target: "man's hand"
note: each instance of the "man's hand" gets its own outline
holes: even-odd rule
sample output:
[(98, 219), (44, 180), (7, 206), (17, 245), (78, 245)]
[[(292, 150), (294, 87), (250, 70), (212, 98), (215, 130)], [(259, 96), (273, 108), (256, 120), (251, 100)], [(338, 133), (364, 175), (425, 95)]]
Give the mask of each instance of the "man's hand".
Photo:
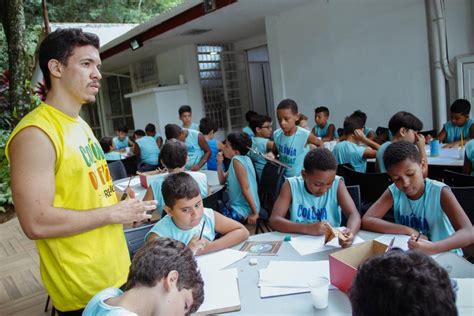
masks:
[(110, 222), (117, 224), (124, 224), (137, 223), (145, 221), (151, 218), (151, 215), (146, 213), (149, 211), (155, 210), (157, 202), (156, 200), (144, 201), (138, 199), (132, 198), (120, 202), (111, 208), (110, 217)]

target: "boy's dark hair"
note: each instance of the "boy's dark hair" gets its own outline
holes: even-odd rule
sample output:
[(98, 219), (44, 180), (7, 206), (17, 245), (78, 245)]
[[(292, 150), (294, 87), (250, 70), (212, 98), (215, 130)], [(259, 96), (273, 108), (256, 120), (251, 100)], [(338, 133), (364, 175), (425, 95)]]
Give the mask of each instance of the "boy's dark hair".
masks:
[(232, 148), (233, 149), (239, 151), (240, 155), (247, 155), (248, 152), (250, 147), (252, 146), (252, 142), (251, 137), (247, 134), (243, 132), (235, 132), (233, 133), (232, 133), (227, 136), (227, 140), (230, 144)]
[(169, 169), (181, 168), (181, 167), (185, 166), (188, 155), (187, 153), (187, 149), (186, 145), (182, 142), (176, 139), (169, 139), (163, 146), (160, 152), (160, 159), (165, 166)]
[(251, 120), (253, 116), (258, 115), (258, 113), (254, 111), (250, 110), (246, 112), (245, 117), (246, 121), (249, 122), (251, 121), (249, 120)]
[(323, 112), (327, 116), (329, 116), (330, 113), (328, 108), (324, 106), (320, 106), (320, 107), (315, 108), (315, 114)]
[(187, 112), (192, 113), (192, 110), (190, 106), (188, 105), (182, 105), (179, 109), (178, 111), (179, 115), (180, 116), (185, 113)]
[(352, 285), (349, 295), (352, 307), (353, 316), (369, 316), (382, 315), (391, 316), (400, 315), (409, 316), (422, 315), (445, 316), (458, 315), (455, 303), (455, 296), (448, 273), (430, 257), (415, 251), (406, 251), (394, 250), (371, 258), (361, 265)]
[(129, 290), (137, 286), (152, 287), (168, 276), (171, 271), (178, 271), (177, 287), (179, 291), (186, 289), (191, 289), (193, 294), (193, 305), (189, 307), (191, 313), (195, 312), (203, 302), (204, 298), (204, 283), (193, 254), (189, 248), (181, 242), (170, 238), (159, 237), (154, 240), (145, 244), (134, 256), (131, 264), (125, 289)]
[(397, 141), (397, 142), (390, 144), (386, 149), (383, 155), (384, 164), (387, 170), (391, 167), (407, 159), (417, 163), (421, 163), (421, 159), (419, 151), (415, 145), (407, 141)]
[(136, 131), (135, 129), (134, 135), (143, 137), (146, 136), (145, 130), (144, 132), (142, 129), (137, 129)]
[(182, 199), (190, 199), (194, 198), (200, 194), (200, 190), (198, 185), (192, 176), (185, 172), (181, 172), (168, 175), (162, 184), (162, 195), (166, 206), (173, 208), (177, 200)]
[(96, 34), (85, 32), (78, 28), (70, 28), (66, 29), (58, 29), (47, 35), (40, 45), (39, 52), (39, 63), (45, 82), (47, 90), (51, 89), (51, 83), (50, 72), (48, 66), (48, 62), (52, 59), (57, 59), (62, 65), (67, 65), (69, 59), (72, 55), (75, 48), (89, 45), (93, 46), (98, 50), (100, 46), (99, 38)]
[(454, 101), (450, 108), (450, 112), (453, 113), (459, 113), (463, 115), (468, 115), (470, 114), (471, 106), (470, 102), (467, 100), (463, 99), (459, 99), (455, 101)]
[(112, 146), (112, 142), (113, 138), (111, 137), (103, 137), (99, 142), (104, 153), (106, 153), (110, 152), (110, 146)]
[(156, 132), (156, 128), (154, 124), (150, 123), (148, 123), (145, 128), (145, 132), (148, 133), (153, 134), (153, 136)]
[(362, 120), (360, 117), (356, 116), (348, 116), (350, 117), (346, 117), (343, 124), (344, 135), (349, 135), (353, 134), (356, 129), (362, 129), (364, 125)]
[(182, 128), (176, 124), (167, 124), (165, 127), (165, 135), (167, 140), (169, 140), (175, 138), (177, 139), (182, 131)]
[(301, 121), (306, 120), (308, 120), (308, 117), (305, 115), (301, 113), (300, 113), (298, 118), (296, 122), (296, 125), (300, 125)]
[(297, 114), (298, 112), (298, 108), (297, 104), (294, 100), (290, 99), (285, 99), (281, 101), (280, 102), (277, 107), (277, 111), (279, 110), (283, 110), (287, 109), (291, 110), (292, 113)]
[(309, 173), (313, 172), (315, 170), (325, 171), (332, 170), (337, 170), (337, 162), (334, 156), (331, 151), (325, 148), (314, 148), (307, 153), (304, 159), (304, 170)]
[(419, 132), (423, 129), (423, 125), (422, 121), (417, 118), (416, 116), (411, 113), (403, 111), (400, 111), (393, 115), (390, 120), (388, 125), (390, 132), (394, 135), (396, 135), (402, 127), (407, 129), (411, 129), (417, 132)]
[(120, 132), (128, 133), (128, 127), (124, 125), (120, 125), (117, 127), (117, 131)]
[(272, 122), (272, 120), (269, 116), (256, 114), (258, 115), (254, 115), (249, 122), (249, 126), (251, 130), (255, 133), (256, 133), (256, 128), (262, 128), (263, 124), (267, 122)]
[(204, 135), (207, 135), (213, 131), (216, 132), (218, 129), (218, 127), (216, 123), (212, 120), (208, 118), (202, 118), (200, 121), (199, 127), (199, 131)]
[(354, 111), (351, 115), (352, 116), (356, 116), (362, 119), (363, 124), (365, 125), (366, 123), (367, 117), (366, 113), (361, 111), (362, 110), (358, 110)]

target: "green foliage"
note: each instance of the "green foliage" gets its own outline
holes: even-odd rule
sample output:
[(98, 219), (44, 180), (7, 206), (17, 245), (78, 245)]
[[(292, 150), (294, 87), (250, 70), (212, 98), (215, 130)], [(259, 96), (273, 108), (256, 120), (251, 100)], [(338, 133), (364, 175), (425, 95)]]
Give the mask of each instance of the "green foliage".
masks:
[(9, 204), (13, 204), (12, 195), (10, 184), (11, 184), (9, 169), (9, 165), (5, 155), (5, 146), (11, 131), (0, 130), (0, 212), (4, 212), (6, 211), (3, 205)]

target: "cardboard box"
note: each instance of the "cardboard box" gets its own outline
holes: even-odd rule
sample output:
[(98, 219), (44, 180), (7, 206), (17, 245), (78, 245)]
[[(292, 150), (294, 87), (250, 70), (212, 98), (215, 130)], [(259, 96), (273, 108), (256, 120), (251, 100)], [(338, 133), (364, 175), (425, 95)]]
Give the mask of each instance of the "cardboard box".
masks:
[(150, 185), (151, 181), (153, 181), (160, 177), (164, 177), (164, 176), (168, 175), (168, 172), (160, 172), (156, 170), (152, 170), (154, 171), (144, 172), (142, 172), (138, 173), (140, 178), (140, 183), (142, 187), (146, 188)]
[(374, 240), (373, 240), (362, 243), (358, 244), (346, 249), (330, 254), (329, 258), (330, 278), (332, 284), (347, 294), (357, 273), (359, 266), (369, 258), (380, 253), (384, 253), (388, 246), (386, 245)]

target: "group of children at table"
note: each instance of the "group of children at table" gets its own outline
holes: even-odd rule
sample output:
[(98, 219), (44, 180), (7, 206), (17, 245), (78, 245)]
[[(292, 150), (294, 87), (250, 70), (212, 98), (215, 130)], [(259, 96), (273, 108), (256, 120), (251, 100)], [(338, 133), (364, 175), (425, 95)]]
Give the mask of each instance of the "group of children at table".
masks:
[[(347, 238), (338, 241), (342, 247), (349, 247), (360, 228), (381, 233), (409, 235), (408, 248), (428, 255), (449, 251), (462, 255), (461, 248), (474, 244), (474, 229), (467, 216), (447, 185), (427, 178), (427, 164), (425, 150), (425, 139), (420, 133), (423, 123), (410, 112), (397, 112), (388, 123), (393, 139), (381, 146), (373, 140), (374, 132), (365, 128), (365, 117), (358, 111), (345, 119), (342, 138), (332, 152), (324, 148), (323, 142), (336, 138), (334, 125), (328, 122), (328, 108), (316, 109), (316, 126), (311, 132), (296, 123), (305, 124), (295, 101), (286, 98), (277, 105), (277, 117), (280, 128), (274, 132), (271, 140), (271, 118), (254, 113), (249, 120), (249, 127), (243, 132), (229, 134), (224, 144), (215, 146), (216, 165), (220, 183), (226, 183), (230, 201), (221, 213), (204, 207), (202, 199), (208, 194), (207, 180), (198, 172), (210, 158), (211, 152), (203, 135), (192, 128), (191, 116), (186, 117), (187, 127), (170, 124), (165, 127), (167, 141), (161, 149), (160, 160), (170, 174), (149, 186), (145, 199), (157, 199), (159, 208), (167, 214), (154, 225), (146, 237), (147, 244), (133, 260), (127, 288), (132, 290), (134, 269), (143, 268), (146, 254), (160, 247), (160, 242), (170, 244), (169, 238), (182, 242), (188, 248), (182, 250), (182, 256), (199, 255), (234, 246), (247, 239), (249, 234), (243, 223), (255, 224), (259, 217), (260, 207), (257, 183), (266, 161), (259, 153), (269, 153), (291, 167), (285, 170), (285, 180), (268, 221), (276, 231), (312, 235), (324, 235), (328, 227), (323, 223), (328, 222), (334, 227), (340, 227), (343, 216), (348, 220), (343, 232)], [(342, 178), (336, 175), (338, 164), (349, 163), (358, 171), (365, 172), (365, 161), (369, 158), (376, 158), (378, 170), (387, 172), (393, 183), (361, 218)], [(179, 280), (184, 272), (178, 272), (173, 279), (172, 271), (179, 271), (176, 265), (168, 271), (164, 266), (153, 280), (143, 285), (148, 287), (159, 286), (165, 292), (175, 287), (187, 303), (186, 312), (195, 311), (202, 300), (202, 282), (194, 264), (188, 263), (195, 276), (193, 285), (179, 287)], [(458, 115), (456, 103), (451, 108), (452, 122), (445, 124), (439, 139), (457, 143), (456, 134), (473, 135), (473, 126), (467, 114)], [(119, 300), (127, 298), (120, 290), (107, 289), (92, 300), (85, 312), (111, 308), (122, 305)], [(388, 254), (379, 261), (398, 256), (409, 264), (419, 260), (432, 273), (434, 263), (419, 254)], [(358, 302), (356, 315), (364, 309), (358, 286), (365, 274), (362, 267), (351, 295), (352, 302)], [(396, 219), (394, 223), (384, 220), (384, 216), (392, 208)], [(415, 279), (424, 277), (420, 271), (412, 271)], [(231, 161), (226, 171), (223, 166), (224, 157)], [(204, 143), (208, 150), (194, 155)], [(191, 152), (188, 138), (192, 138), (195, 146)], [(189, 288), (192, 293), (180, 293)], [(459, 127), (464, 122), (469, 128)], [(383, 284), (373, 279), (374, 284)], [(470, 155), (466, 147), (466, 158)], [(370, 260), (363, 267), (370, 266)], [(442, 272), (435, 272), (447, 278)]]

